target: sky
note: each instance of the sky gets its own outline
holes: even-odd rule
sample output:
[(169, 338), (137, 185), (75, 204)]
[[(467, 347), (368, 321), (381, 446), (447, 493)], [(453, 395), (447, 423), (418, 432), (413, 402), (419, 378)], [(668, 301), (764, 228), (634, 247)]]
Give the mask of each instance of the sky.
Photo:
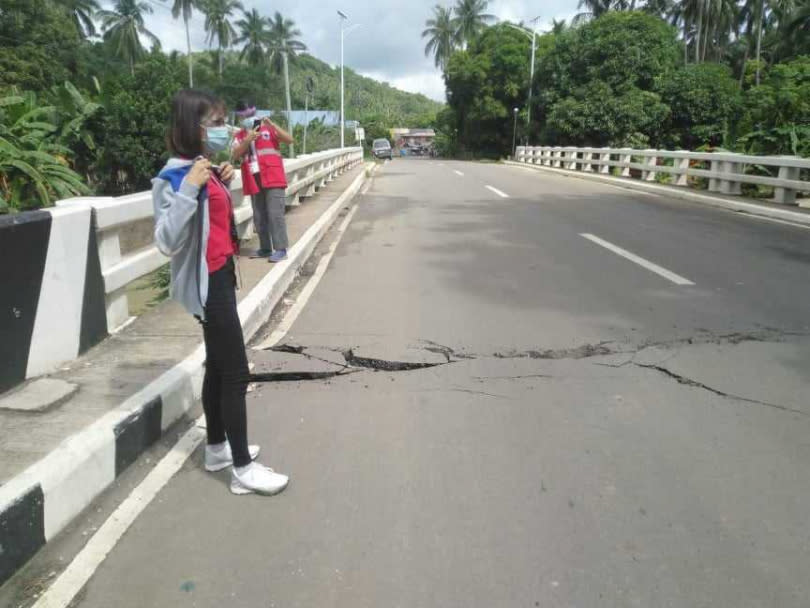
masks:
[[(421, 34), (438, 0), (241, 0), (246, 9), (256, 8), (268, 17), (276, 11), (294, 20), (302, 33), (301, 38), (312, 55), (332, 65), (340, 65), (340, 25), (337, 10), (343, 11), (349, 18), (348, 24), (361, 24), (345, 36), (344, 55), (345, 65), (362, 74), (404, 90), (422, 93), (433, 99), (444, 101), (444, 86), (440, 71), (434, 67), (432, 57), (425, 57)], [(552, 19), (568, 19), (577, 13), (577, 0), (492, 0), (487, 11), (504, 20), (528, 22), (539, 16), (539, 31), (547, 29)], [(153, 9), (153, 14), (146, 17), (147, 27), (160, 38), (164, 49), (186, 51), (186, 41), (182, 19), (173, 21), (170, 11), (173, 0), (146, 0)], [(205, 50), (204, 18), (197, 12), (191, 22), (192, 49)], [(101, 3), (107, 8), (113, 3), (107, 0)], [(439, 3), (449, 5), (454, 3), (446, 1)]]

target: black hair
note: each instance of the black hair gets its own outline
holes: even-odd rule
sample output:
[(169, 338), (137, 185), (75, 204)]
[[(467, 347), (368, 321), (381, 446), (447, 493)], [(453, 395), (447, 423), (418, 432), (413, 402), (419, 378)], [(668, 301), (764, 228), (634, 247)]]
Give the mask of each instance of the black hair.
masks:
[(177, 156), (188, 158), (193, 158), (204, 154), (205, 147), (201, 132), (201, 124), (204, 118), (209, 115), (211, 111), (223, 106), (223, 102), (213, 95), (204, 91), (193, 89), (184, 89), (175, 94), (172, 101), (171, 124), (168, 136), (168, 146), (171, 153)]
[(252, 107), (250, 103), (247, 100), (243, 99), (239, 101), (238, 101), (235, 107), (235, 111), (238, 113), (238, 112), (242, 112), (251, 107)]

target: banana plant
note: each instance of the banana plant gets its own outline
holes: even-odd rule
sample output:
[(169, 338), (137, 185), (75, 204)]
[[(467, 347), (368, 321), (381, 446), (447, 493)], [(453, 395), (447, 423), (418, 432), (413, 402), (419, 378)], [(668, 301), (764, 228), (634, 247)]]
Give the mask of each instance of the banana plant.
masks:
[[(49, 206), (59, 199), (89, 193), (89, 189), (80, 176), (70, 167), (71, 149), (63, 143), (63, 138), (80, 132), (87, 115), (91, 115), (99, 110), (85, 104), (81, 105), (83, 114), (60, 123), (57, 107), (53, 105), (39, 106), (35, 94), (29, 92), (22, 95), (13, 90), (11, 95), (0, 98), (0, 198), (4, 202), (0, 207), (22, 210)], [(66, 90), (71, 99), (77, 92), (72, 86)], [(75, 122), (80, 116), (83, 120)]]

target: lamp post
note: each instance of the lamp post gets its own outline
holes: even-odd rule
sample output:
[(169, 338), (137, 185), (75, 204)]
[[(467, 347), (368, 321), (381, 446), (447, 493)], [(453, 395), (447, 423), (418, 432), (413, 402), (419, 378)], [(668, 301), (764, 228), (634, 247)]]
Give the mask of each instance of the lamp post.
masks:
[(314, 82), (312, 77), (308, 76), (306, 80), (305, 107), (304, 127), (303, 140), (303, 154), (306, 154), (307, 135), (309, 119), (308, 121), (308, 104), (310, 95), (313, 93), (314, 87)]
[(533, 28), (530, 30), (522, 26), (510, 23), (507, 23), (508, 26), (521, 32), (531, 39), (532, 45), (530, 64), (530, 76), (528, 94), (526, 122), (527, 128), (527, 135), (530, 126), (531, 116), (531, 108), (533, 88), (533, 83), (535, 67), (536, 42), (537, 26), (540, 16), (537, 16), (529, 22), (533, 24)]
[(531, 22), (535, 25), (532, 29), (532, 48), (530, 64), (530, 76), (527, 107), (527, 116), (526, 120), (527, 126), (527, 138), (529, 132), (531, 117), (532, 102), (533, 82), (535, 66), (536, 40), (537, 26), (540, 16), (536, 16)]
[(513, 108), (514, 117), (513, 140), (512, 160), (515, 160), (516, 154), (516, 135), (517, 121), (519, 109), (518, 107)]
[(345, 134), (344, 91), (344, 35), (353, 29), (357, 28), (361, 24), (355, 24), (347, 28), (344, 26), (349, 17), (339, 9), (337, 12), (341, 20), (341, 50), (340, 73), (341, 80), (340, 89), (341, 106), (340, 111), (340, 140), (341, 148), (343, 148), (345, 144), (344, 138)]

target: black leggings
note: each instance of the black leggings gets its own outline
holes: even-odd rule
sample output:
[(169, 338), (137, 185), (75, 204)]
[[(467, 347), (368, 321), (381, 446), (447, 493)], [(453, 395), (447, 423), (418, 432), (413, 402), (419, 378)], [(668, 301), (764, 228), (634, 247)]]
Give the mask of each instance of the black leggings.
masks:
[(205, 309), (207, 319), (202, 323), (206, 350), (206, 364), (202, 394), (202, 400), (207, 426), (208, 445), (218, 444), (228, 440), (232, 450), (234, 466), (246, 466), (251, 460), (248, 450), (246, 404), (245, 397), (249, 376), (249, 371), (241, 325), (238, 315), (235, 291), (235, 276), (233, 259), (229, 259), (223, 268), (209, 275), (208, 297)]

